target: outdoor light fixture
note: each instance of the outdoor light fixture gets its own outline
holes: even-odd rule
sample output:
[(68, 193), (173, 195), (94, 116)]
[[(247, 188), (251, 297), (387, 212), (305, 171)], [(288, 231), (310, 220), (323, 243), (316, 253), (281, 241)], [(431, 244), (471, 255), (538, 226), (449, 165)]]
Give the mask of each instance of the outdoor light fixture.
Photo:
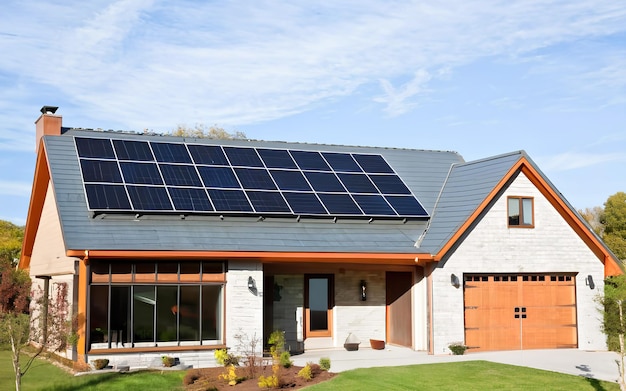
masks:
[(255, 293), (256, 291), (256, 283), (252, 276), (249, 276), (248, 281), (248, 289), (251, 291), (249, 292)]
[(367, 287), (366, 282), (365, 280), (361, 280), (360, 283), (360, 291), (361, 301), (366, 301), (367, 297), (367, 293), (366, 291)]
[(451, 274), (450, 279), (451, 285), (455, 287), (455, 288), (459, 288), (460, 286), (460, 282), (459, 278), (455, 274)]
[(585, 282), (588, 287), (592, 290), (595, 288), (595, 284), (593, 280), (592, 275), (588, 275), (585, 279)]

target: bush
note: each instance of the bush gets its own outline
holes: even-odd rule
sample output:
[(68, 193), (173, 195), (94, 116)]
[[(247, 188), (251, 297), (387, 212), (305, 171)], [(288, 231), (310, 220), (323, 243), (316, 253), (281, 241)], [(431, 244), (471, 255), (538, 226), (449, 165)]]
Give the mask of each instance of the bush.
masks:
[(466, 350), (467, 350), (467, 346), (459, 342), (457, 343), (453, 343), (449, 345), (449, 348), (451, 352), (455, 355), (463, 355)]
[(170, 356), (162, 356), (161, 359), (164, 367), (171, 367), (175, 365), (175, 358)]
[(309, 363), (307, 363), (297, 374), (297, 376), (308, 382), (309, 381), (313, 378), (311, 367)]
[(262, 375), (259, 377), (258, 386), (261, 388), (269, 389), (274, 388), (279, 388), (279, 382), (278, 378), (274, 375), (273, 375), (266, 377)]
[(109, 359), (97, 359), (92, 361), (95, 369), (99, 370), (104, 368), (108, 366), (109, 362)]
[(217, 362), (221, 365), (226, 367), (231, 365), (238, 366), (239, 364), (239, 357), (233, 354), (228, 352), (227, 349), (218, 349), (214, 351), (214, 356)]
[(319, 361), (319, 365), (322, 370), (327, 371), (331, 368), (331, 362), (330, 358), (326, 357), (322, 357)]
[(220, 375), (219, 374), (219, 378), (227, 381), (229, 385), (233, 386), (239, 383), (244, 380), (245, 380), (245, 377), (238, 376), (234, 365), (230, 365), (227, 372)]
[(290, 358), (290, 353), (287, 351), (285, 351), (280, 354), (279, 362), (280, 360), (280, 365), (285, 368), (289, 368), (291, 367), (293, 363)]

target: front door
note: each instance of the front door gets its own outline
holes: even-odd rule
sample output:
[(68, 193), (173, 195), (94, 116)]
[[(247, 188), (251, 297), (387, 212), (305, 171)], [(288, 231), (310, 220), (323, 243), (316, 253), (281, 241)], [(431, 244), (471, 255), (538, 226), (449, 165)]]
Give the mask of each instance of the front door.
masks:
[(386, 272), (386, 301), (387, 323), (387, 339), (388, 343), (395, 344), (403, 346), (412, 347), (412, 313), (411, 290), (413, 283), (413, 274), (410, 272)]
[(306, 338), (313, 337), (332, 337), (332, 314), (334, 291), (334, 280), (333, 275), (317, 274), (305, 275), (305, 310)]

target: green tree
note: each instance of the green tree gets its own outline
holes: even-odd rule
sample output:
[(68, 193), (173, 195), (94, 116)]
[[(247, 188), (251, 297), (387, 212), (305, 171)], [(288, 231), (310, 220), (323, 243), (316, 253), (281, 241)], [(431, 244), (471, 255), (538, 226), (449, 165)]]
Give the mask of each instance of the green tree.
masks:
[(625, 345), (626, 325), (626, 275), (621, 275), (610, 277), (605, 280), (604, 296), (599, 299), (603, 307), (604, 314), (603, 321), (603, 329), (607, 336), (609, 341), (609, 345), (613, 345), (613, 350), (617, 350), (620, 355), (620, 359), (618, 362), (620, 377), (620, 386), (622, 390), (626, 390), (626, 370), (625, 365), (626, 349)]
[(24, 228), (0, 219), (0, 260), (4, 260), (9, 262), (14, 266), (15, 266), (20, 254), (24, 235)]
[(602, 239), (606, 244), (621, 261), (626, 260), (626, 193), (622, 192), (618, 192), (608, 198), (604, 205), (604, 212), (601, 217), (601, 221), (604, 227), (604, 233)]
[(596, 206), (592, 208), (587, 208), (578, 211), (591, 227), (595, 233), (602, 237), (604, 233), (604, 226), (601, 219), (604, 213), (604, 207)]
[(196, 124), (193, 128), (186, 125), (178, 125), (176, 129), (167, 134), (178, 137), (210, 138), (215, 139), (246, 139), (247, 137), (245, 133), (238, 131), (231, 133), (222, 128), (215, 125), (211, 126), (208, 126), (204, 124)]

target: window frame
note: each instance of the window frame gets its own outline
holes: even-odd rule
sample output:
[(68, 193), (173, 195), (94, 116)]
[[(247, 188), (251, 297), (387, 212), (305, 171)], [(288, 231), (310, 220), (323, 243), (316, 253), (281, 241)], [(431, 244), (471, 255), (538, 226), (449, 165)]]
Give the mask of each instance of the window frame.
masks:
[[(528, 196), (507, 196), (507, 224), (508, 228), (535, 228), (534, 205), (534, 197)], [(518, 220), (518, 224), (511, 224), (511, 200), (518, 200), (517, 206), (519, 211)], [(530, 224), (524, 224), (525, 217), (524, 210), (524, 200), (530, 200), (531, 214), (530, 218), (531, 222)]]

